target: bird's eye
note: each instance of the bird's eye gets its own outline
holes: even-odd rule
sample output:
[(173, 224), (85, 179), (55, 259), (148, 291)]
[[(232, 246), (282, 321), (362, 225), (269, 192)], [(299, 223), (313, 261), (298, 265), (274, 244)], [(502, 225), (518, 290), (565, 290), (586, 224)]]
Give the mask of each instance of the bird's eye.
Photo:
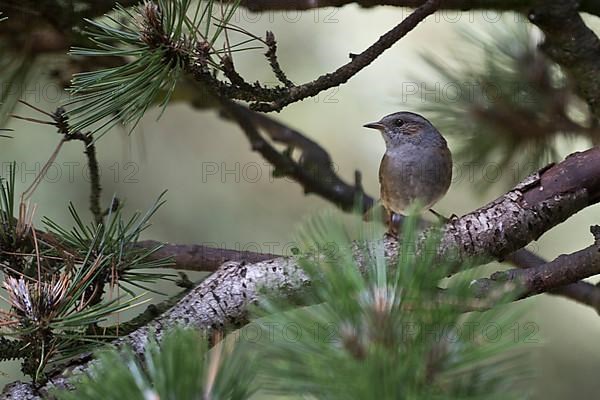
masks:
[(404, 121), (402, 119), (399, 119), (395, 120), (395, 125), (399, 127), (403, 125), (404, 125)]

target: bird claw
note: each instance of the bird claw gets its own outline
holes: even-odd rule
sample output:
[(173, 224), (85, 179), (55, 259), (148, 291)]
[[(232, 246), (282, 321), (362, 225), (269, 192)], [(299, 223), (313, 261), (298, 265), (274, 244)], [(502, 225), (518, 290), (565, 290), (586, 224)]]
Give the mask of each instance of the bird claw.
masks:
[(397, 240), (398, 238), (398, 234), (397, 232), (393, 232), (389, 230), (384, 233), (384, 240), (387, 239), (392, 239)]

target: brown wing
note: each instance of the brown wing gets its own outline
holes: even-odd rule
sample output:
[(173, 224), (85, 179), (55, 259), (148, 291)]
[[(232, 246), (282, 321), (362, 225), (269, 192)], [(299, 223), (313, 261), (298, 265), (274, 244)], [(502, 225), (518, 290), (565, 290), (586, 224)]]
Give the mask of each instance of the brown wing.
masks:
[(385, 153), (381, 161), (379, 169), (379, 182), (381, 185), (382, 181), (382, 172), (384, 168), (384, 164), (387, 163), (387, 156)]
[(378, 172), (379, 177), (380, 189), (381, 193), (383, 193), (385, 186), (383, 180), (383, 174), (386, 169), (389, 162), (389, 158), (388, 157), (385, 153), (381, 161), (379, 169), (379, 174)]
[(384, 182), (384, 178), (383, 176), (386, 172), (389, 176), (391, 164), (391, 159), (385, 154), (382, 159), (379, 170), (380, 195), (380, 197), (382, 204), (386, 209), (390, 209), (389, 199), (391, 194), (389, 188), (390, 190), (389, 184), (392, 177), (388, 176), (387, 178), (387, 182)]

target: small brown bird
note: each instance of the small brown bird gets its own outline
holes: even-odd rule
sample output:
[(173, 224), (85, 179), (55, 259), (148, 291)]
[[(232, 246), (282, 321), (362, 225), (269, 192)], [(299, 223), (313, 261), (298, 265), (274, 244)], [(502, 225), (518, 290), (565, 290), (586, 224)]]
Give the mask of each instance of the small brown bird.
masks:
[[(386, 116), (377, 122), (365, 124), (364, 127), (376, 129), (381, 132), (386, 144), (386, 151), (381, 162), (379, 172), (379, 178), (381, 189), (381, 201), (389, 216), (389, 229), (392, 234), (397, 234), (394, 215), (404, 215), (416, 201), (424, 209), (429, 209), (445, 195), (450, 185), (452, 176), (452, 157), (446, 141), (436, 128), (425, 118), (420, 115), (409, 112), (398, 112)], [(441, 217), (436, 211), (431, 210), (436, 216)]]

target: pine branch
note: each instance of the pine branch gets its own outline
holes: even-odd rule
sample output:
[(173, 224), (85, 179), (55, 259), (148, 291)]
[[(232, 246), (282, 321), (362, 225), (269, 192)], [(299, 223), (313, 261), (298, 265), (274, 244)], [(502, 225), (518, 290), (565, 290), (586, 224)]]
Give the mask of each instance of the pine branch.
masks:
[[(216, 50), (216, 39), (230, 28), (227, 24), (237, 4), (227, 14), (210, 38), (207, 29), (204, 34), (199, 32), (199, 21), (188, 22), (187, 14), (189, 1), (169, 3), (162, 0), (159, 4), (147, 3), (137, 8), (137, 17), (120, 7), (119, 12), (130, 21), (129, 25), (119, 23), (117, 28), (105, 23), (90, 21), (94, 29), (87, 33), (96, 41), (96, 48), (74, 48), (73, 54), (83, 56), (132, 56), (133, 60), (122, 66), (74, 75), (72, 92), (76, 95), (68, 104), (72, 108), (68, 111), (73, 130), (87, 130), (93, 125), (105, 120), (97, 129), (96, 139), (119, 121), (132, 124), (134, 128), (147, 109), (157, 98), (162, 97), (161, 104), (164, 108), (178, 80), (184, 71), (215, 92), (226, 97), (252, 102), (251, 108), (262, 111), (278, 111), (287, 105), (315, 95), (324, 90), (343, 84), (371, 63), (437, 9), (440, 0), (429, 0), (360, 54), (352, 56), (352, 60), (334, 71), (305, 84), (290, 86), (279, 66), (275, 53), (275, 44), (272, 35), (268, 35), (266, 43), (268, 48), (267, 56), (271, 67), (285, 86), (267, 87), (258, 83), (250, 84), (236, 71), (231, 56), (232, 47), (226, 37), (225, 56)], [(201, 19), (208, 13), (208, 28), (212, 17), (212, 2), (204, 7)], [(222, 72), (230, 82), (223, 81), (218, 77), (217, 72)], [(255, 41), (259, 38), (243, 31)]]
[(288, 79), (286, 75), (283, 71), (279, 63), (277, 53), (277, 44), (274, 33), (270, 31), (267, 31), (266, 36), (266, 42), (268, 49), (265, 55), (269, 61), (271, 68), (278, 80), (286, 86), (290, 87), (294, 86), (293, 82)]
[[(506, 257), (583, 208), (600, 201), (600, 148), (595, 148), (585, 152), (573, 154), (562, 162), (539, 172), (520, 184), (514, 189), (482, 208), (452, 221), (442, 228), (441, 247), (442, 255), (458, 254), (453, 263), (475, 256), (479, 262)], [(289, 298), (301, 294), (310, 282), (294, 258), (281, 258), (251, 264), (230, 262), (223, 265), (212, 275), (195, 288), (176, 305), (151, 323), (118, 340), (116, 344), (130, 344), (137, 354), (141, 354), (150, 334), (154, 333), (159, 337), (171, 326), (182, 324), (208, 331), (237, 327), (247, 322), (248, 305), (256, 302), (265, 291)], [(397, 259), (399, 244), (394, 238), (386, 237), (384, 244), (386, 257), (391, 260)], [(53, 386), (68, 387), (68, 376), (59, 374), (50, 378), (49, 384), (41, 388), (42, 392)], [(13, 390), (24, 390), (16, 386), (11, 386), (4, 392), (4, 399)], [(83, 364), (75, 370), (85, 371), (87, 367)]]
[[(352, 4), (367, 8), (378, 6), (416, 7), (423, 4), (425, 0), (321, 0), (317, 1), (311, 0), (242, 0), (241, 6), (255, 12), (260, 12), (284, 10), (308, 10), (321, 8), (340, 7)], [(461, 11), (476, 10), (524, 11), (540, 2), (536, 0), (447, 0), (442, 2), (440, 9)], [(116, 0), (95, 0), (87, 2), (87, 7), (78, 12), (85, 18), (93, 18), (101, 16), (111, 10), (115, 6)], [(581, 0), (580, 10), (595, 15), (600, 15), (600, 4), (594, 0)], [(118, 0), (123, 7), (130, 7), (138, 4), (139, 0)], [(12, 3), (18, 4), (23, 8), (23, 0), (8, 0), (8, 6)], [(35, 5), (30, 5), (30, 9), (35, 9)], [(33, 0), (28, 0), (29, 3), (34, 3)]]
[[(596, 238), (596, 243), (582, 250), (567, 255), (563, 254), (552, 261), (532, 268), (503, 271), (492, 274), (490, 278), (479, 279), (473, 283), (473, 289), (477, 297), (484, 298), (491, 292), (495, 290), (502, 290), (505, 286), (518, 287), (519, 298), (525, 298), (542, 293), (549, 292), (582, 279), (600, 274), (600, 250)], [(600, 312), (599, 307), (595, 310)]]
[(148, 249), (159, 249), (150, 256), (151, 259), (164, 259), (168, 258), (172, 259), (174, 263), (173, 268), (182, 270), (195, 271), (216, 271), (223, 264), (227, 262), (240, 262), (253, 263), (273, 259), (280, 256), (272, 254), (217, 248), (202, 245), (162, 243), (154, 240), (145, 240), (137, 243), (136, 247)]
[(253, 110), (264, 112), (273, 111), (279, 111), (287, 105), (315, 95), (330, 88), (335, 87), (347, 82), (348, 80), (370, 64), (378, 57), (412, 30), (427, 17), (435, 12), (439, 6), (440, 0), (428, 0), (416, 9), (407, 17), (395, 27), (383, 35), (374, 43), (361, 53), (352, 57), (351, 61), (332, 72), (321, 76), (313, 81), (300, 85), (291, 87), (282, 95), (270, 102), (258, 102), (252, 105)]
[[(566, 297), (581, 304), (587, 305), (593, 308), (600, 315), (600, 288), (597, 286), (588, 282), (580, 281), (557, 288), (548, 291), (548, 294), (559, 295)], [(509, 261), (520, 268), (532, 268), (539, 267), (547, 263), (543, 258), (525, 249), (521, 249), (507, 257), (507, 261)]]
[(100, 205), (101, 195), (100, 175), (94, 139), (91, 133), (84, 133), (80, 131), (72, 131), (69, 125), (68, 118), (64, 109), (59, 108), (52, 114), (59, 132), (64, 136), (66, 141), (75, 140), (79, 140), (84, 144), (85, 148), (84, 152), (87, 158), (90, 180), (91, 191), (90, 192), (90, 210), (94, 218), (94, 222), (98, 225), (103, 223), (104, 213)]
[[(364, 193), (360, 180), (360, 176), (358, 172), (355, 185), (346, 184), (333, 170), (333, 163), (328, 153), (315, 142), (307, 138), (295, 130), (283, 125), (275, 120), (230, 101), (223, 99), (222, 104), (226, 116), (234, 120), (244, 132), (250, 142), (253, 150), (259, 152), (275, 169), (273, 173), (277, 176), (286, 176), (300, 183), (305, 194), (314, 193), (330, 201), (345, 211), (353, 211), (358, 205), (365, 211), (373, 207), (373, 199)], [(261, 134), (257, 128), (262, 128), (272, 140), (286, 145), (290, 150), (299, 149), (302, 153), (299, 161), (295, 161), (287, 152), (281, 152), (275, 149)]]
[[(362, 7), (387, 6), (410, 7), (416, 7), (424, 3), (425, 0), (321, 0), (317, 1), (311, 0), (244, 0), (241, 5), (255, 12), (261, 12), (279, 10), (307, 10), (320, 8), (337, 7), (341, 7), (351, 4), (356, 4)], [(442, 2), (440, 9), (463, 11), (478, 9), (482, 9), (504, 11), (524, 11), (540, 2), (536, 0), (446, 0)], [(581, 11), (596, 15), (600, 15), (600, 6), (595, 0), (581, 0)]]
[[(405, 93), (415, 93), (409, 99), (410, 106), (429, 118), (439, 130), (447, 136), (455, 139), (454, 154), (455, 161), (480, 165), (496, 164), (503, 170), (512, 168), (515, 172), (509, 179), (503, 178), (504, 183), (511, 186), (522, 179), (532, 170), (561, 159), (561, 145), (565, 139), (582, 139), (595, 144), (600, 137), (600, 130), (590, 122), (595, 118), (590, 113), (587, 105), (576, 93), (573, 81), (561, 66), (547, 57), (539, 48), (539, 30), (530, 24), (506, 16), (493, 24), (478, 24), (457, 30), (461, 45), (448, 60), (428, 51), (422, 58), (435, 73), (433, 77), (430, 70), (419, 74), (422, 78), (406, 87)], [(480, 178), (475, 181), (480, 190), (490, 188), (496, 180)], [(437, 96), (429, 96), (428, 89), (441, 87), (456, 88)], [(528, 168), (513, 168), (518, 165)]]

